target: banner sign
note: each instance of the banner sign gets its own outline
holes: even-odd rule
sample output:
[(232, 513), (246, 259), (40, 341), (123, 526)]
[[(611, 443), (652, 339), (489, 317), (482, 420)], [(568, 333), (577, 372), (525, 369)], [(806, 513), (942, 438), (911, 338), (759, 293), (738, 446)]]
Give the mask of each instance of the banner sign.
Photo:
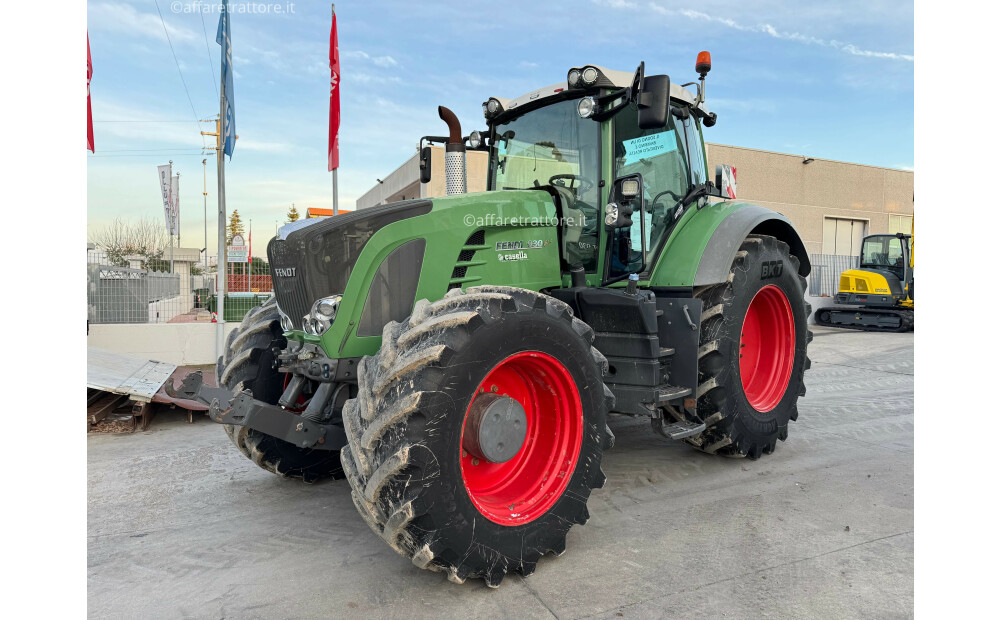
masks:
[(171, 165), (161, 165), (157, 167), (163, 204), (164, 205), (165, 223), (168, 234), (172, 234), (172, 224), (171, 220), (172, 212), (171, 189)]
[(171, 208), (171, 234), (174, 235), (179, 236), (179, 176), (175, 176), (171, 178), (171, 197), (172, 201)]

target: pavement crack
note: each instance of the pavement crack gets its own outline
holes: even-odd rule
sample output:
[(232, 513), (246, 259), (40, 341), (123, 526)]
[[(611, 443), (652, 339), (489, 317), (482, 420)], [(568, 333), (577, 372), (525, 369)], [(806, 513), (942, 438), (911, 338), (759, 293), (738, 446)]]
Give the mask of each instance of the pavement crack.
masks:
[(541, 597), (537, 591), (528, 584), (527, 577), (521, 576), (520, 581), (529, 591), (540, 604), (550, 613), (553, 618), (559, 618), (558, 614), (555, 613), (552, 609)]

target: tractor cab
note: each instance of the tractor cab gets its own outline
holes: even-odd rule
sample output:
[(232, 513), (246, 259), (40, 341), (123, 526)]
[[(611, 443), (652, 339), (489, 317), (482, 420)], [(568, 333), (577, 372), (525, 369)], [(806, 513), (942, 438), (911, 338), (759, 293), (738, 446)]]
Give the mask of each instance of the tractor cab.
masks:
[(475, 131), (473, 143), (489, 153), (488, 190), (547, 189), (559, 205), (563, 268), (578, 267), (608, 285), (634, 274), (646, 275), (686, 210), (709, 196), (723, 196), (721, 175), (717, 184), (709, 183), (700, 125), (713, 126), (717, 117), (704, 107), (704, 78), (711, 66), (706, 54), (697, 67), (703, 81), (694, 92), (671, 82), (667, 75), (645, 76), (642, 63), (633, 74), (591, 65), (569, 69), (566, 82), (552, 85), (511, 100), (493, 97), (482, 104), (489, 127), (484, 139)]

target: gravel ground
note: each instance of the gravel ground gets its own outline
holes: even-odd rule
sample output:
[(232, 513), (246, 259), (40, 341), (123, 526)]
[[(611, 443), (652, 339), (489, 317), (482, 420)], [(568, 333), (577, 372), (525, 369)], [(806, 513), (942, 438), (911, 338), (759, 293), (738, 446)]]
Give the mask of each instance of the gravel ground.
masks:
[(591, 496), (589, 524), (572, 528), (564, 557), (543, 559), (531, 577), (509, 576), (498, 590), (487, 589), (479, 579), (455, 586), (440, 574), (417, 570), (374, 535), (355, 512), (345, 481), (308, 485), (275, 477), (242, 458), (221, 430), (203, 419), (190, 426), (182, 414), (158, 414), (149, 433), (88, 436), (88, 613), (94, 617), (143, 618), (496, 617), (745, 617), (818, 618), (909, 617), (913, 615), (913, 334), (871, 334), (814, 327), (807, 395), (801, 402), (799, 419), (775, 454), (756, 461), (716, 458), (655, 435), (643, 421), (616, 417), (610, 422), (618, 443), (603, 459), (609, 484)]

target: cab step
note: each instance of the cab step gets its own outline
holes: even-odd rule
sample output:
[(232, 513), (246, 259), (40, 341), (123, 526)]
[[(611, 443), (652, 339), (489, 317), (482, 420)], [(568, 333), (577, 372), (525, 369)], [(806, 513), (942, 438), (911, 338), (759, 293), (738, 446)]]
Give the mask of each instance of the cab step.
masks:
[(693, 391), (689, 388), (671, 385), (666, 385), (656, 389), (657, 394), (655, 402), (657, 404), (669, 402), (687, 396)]
[(668, 438), (674, 440), (679, 440), (696, 435), (704, 431), (706, 427), (706, 423), (680, 422), (664, 423), (662, 419), (653, 419), (654, 427), (659, 433)]

